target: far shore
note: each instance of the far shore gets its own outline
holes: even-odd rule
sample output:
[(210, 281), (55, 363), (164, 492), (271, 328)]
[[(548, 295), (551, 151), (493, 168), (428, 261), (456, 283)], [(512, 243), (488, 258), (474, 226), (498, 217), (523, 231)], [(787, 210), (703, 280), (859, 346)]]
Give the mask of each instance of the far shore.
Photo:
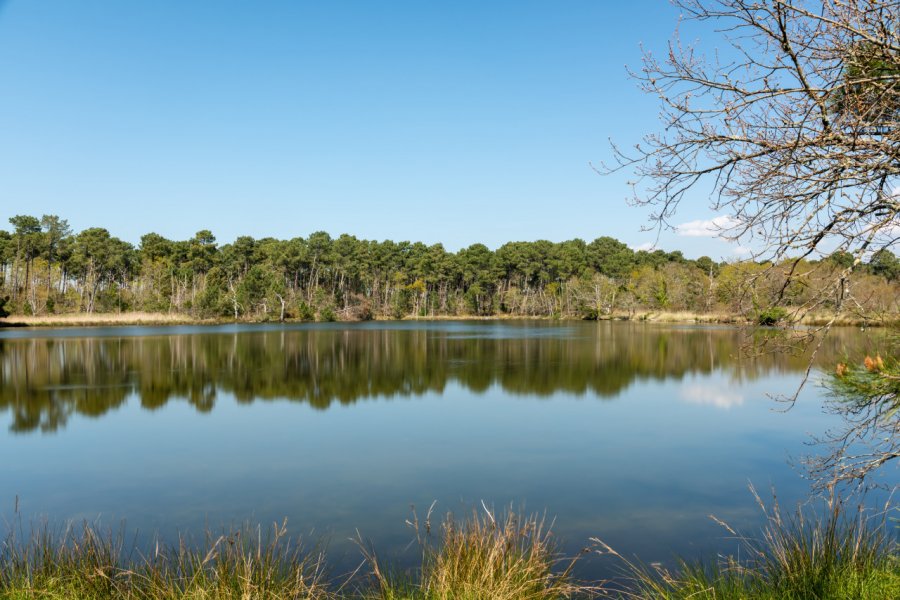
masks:
[[(278, 319), (259, 320), (220, 318), (198, 318), (187, 314), (142, 312), (124, 312), (120, 313), (78, 313), (43, 315), (15, 315), (0, 319), (0, 328), (25, 327), (79, 327), (102, 326), (206, 325), (268, 323), (277, 323)], [(721, 313), (671, 312), (665, 311), (636, 311), (632, 313), (620, 312), (601, 316), (599, 321), (626, 321), (669, 324), (713, 324), (746, 325), (753, 324), (746, 316)], [(786, 324), (809, 326), (824, 326), (833, 320), (833, 326), (881, 327), (900, 324), (900, 316), (885, 317), (880, 315), (866, 318), (856, 315), (835, 315), (826, 313), (808, 313), (798, 320)], [(408, 316), (399, 320), (410, 321), (484, 321), (507, 320), (511, 321), (534, 320), (561, 321), (581, 321), (576, 317), (558, 317), (511, 315), (506, 314), (493, 316), (451, 315)], [(316, 322), (286, 318), (285, 323), (309, 323)], [(384, 317), (375, 317), (377, 321), (398, 320)]]

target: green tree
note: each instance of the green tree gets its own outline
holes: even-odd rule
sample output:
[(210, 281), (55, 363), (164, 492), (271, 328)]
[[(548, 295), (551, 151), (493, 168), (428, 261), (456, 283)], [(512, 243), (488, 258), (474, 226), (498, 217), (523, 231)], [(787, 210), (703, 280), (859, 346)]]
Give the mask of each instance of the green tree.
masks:
[(112, 295), (117, 308), (122, 309), (121, 288), (124, 284), (133, 261), (133, 249), (130, 245), (112, 236), (105, 228), (90, 228), (79, 233), (76, 237), (75, 249), (73, 255), (73, 261), (79, 270), (81, 281), (81, 304), (86, 312), (93, 313), (97, 305), (98, 295), (105, 284)]
[(602, 237), (594, 240), (587, 246), (587, 257), (589, 265), (599, 273), (614, 279), (623, 279), (627, 277), (635, 263), (634, 252), (625, 244), (611, 237)]
[(73, 233), (69, 225), (67, 220), (61, 219), (55, 215), (43, 215), (41, 219), (41, 228), (44, 234), (43, 250), (47, 263), (47, 302), (48, 310), (51, 310), (54, 304), (53, 293), (53, 261), (59, 257), (60, 249), (60, 245)]
[(869, 268), (873, 274), (881, 276), (892, 282), (900, 280), (900, 260), (889, 249), (881, 249), (872, 256), (868, 264)]
[(19, 299), (20, 282), (19, 277), (19, 264), (25, 262), (25, 272), (23, 282), (24, 288), (22, 293), (31, 313), (36, 312), (35, 286), (32, 281), (33, 275), (33, 261), (39, 252), (41, 241), (40, 231), (41, 231), (40, 221), (35, 217), (27, 215), (18, 215), (8, 219), (13, 228), (13, 243), (15, 247), (13, 271), (13, 294), (12, 299), (14, 303)]

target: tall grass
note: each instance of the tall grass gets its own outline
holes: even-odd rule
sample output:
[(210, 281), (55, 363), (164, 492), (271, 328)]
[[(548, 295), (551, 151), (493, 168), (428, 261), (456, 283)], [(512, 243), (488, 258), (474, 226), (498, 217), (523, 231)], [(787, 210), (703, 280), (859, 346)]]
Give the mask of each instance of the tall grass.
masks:
[(20, 529), (10, 534), (0, 549), (0, 598), (12, 600), (26, 599), (67, 600), (172, 600), (176, 599), (231, 600), (325, 600), (335, 597), (326, 584), (324, 556), (320, 553), (305, 553), (287, 539), (285, 524), (276, 525), (265, 534), (261, 528), (244, 528), (215, 538), (208, 536), (205, 544), (199, 547), (182, 541), (172, 547), (156, 545), (148, 554), (141, 554), (134, 543), (128, 545), (122, 533), (101, 533), (99, 527), (86, 523), (81, 526), (56, 532), (46, 525), (35, 528), (23, 539)]
[(624, 580), (615, 590), (619, 597), (647, 600), (877, 600), (900, 599), (900, 566), (896, 522), (890, 519), (888, 508), (876, 515), (869, 515), (861, 509), (850, 512), (840, 500), (831, 500), (824, 515), (815, 515), (801, 508), (786, 517), (775, 499), (769, 508), (754, 491), (757, 502), (765, 514), (766, 522), (759, 537), (742, 536), (725, 523), (717, 521), (740, 541), (745, 558), (741, 561), (732, 556), (721, 557), (711, 562), (689, 562), (681, 560), (676, 571), (648, 566), (621, 556), (600, 540), (594, 539), (601, 553), (617, 556), (624, 567)]
[(13, 326), (12, 325), (41, 327), (90, 326), (143, 325), (160, 325), (183, 324), (206, 322), (206, 320), (197, 319), (185, 314), (132, 311), (120, 313), (71, 313), (40, 315), (18, 315), (0, 318), (0, 325)]
[(823, 516), (814, 519), (802, 510), (785, 517), (777, 505), (765, 509), (767, 521), (760, 537), (748, 538), (728, 530), (743, 543), (742, 560), (724, 556), (710, 562), (682, 562), (674, 569), (646, 565), (621, 555), (596, 538), (594, 550), (614, 557), (622, 569), (621, 576), (610, 582), (588, 585), (572, 577), (573, 566), (586, 554), (564, 559), (545, 519), (539, 515), (523, 516), (509, 509), (500, 515), (484, 507), (461, 521), (448, 515), (432, 531), (431, 510), (421, 523), (415, 517), (411, 522), (422, 555), (415, 570), (402, 572), (383, 564), (370, 548), (361, 543), (365, 560), (356, 574), (335, 580), (328, 577), (323, 552), (305, 552), (288, 538), (284, 522), (268, 530), (245, 528), (220, 536), (207, 536), (201, 545), (182, 541), (172, 546), (154, 546), (141, 552), (136, 542), (92, 524), (55, 530), (45, 524), (27, 530), (18, 523), (0, 546), (0, 598), (11, 600), (554, 600), (585, 598), (614, 598), (624, 600), (879, 600), (900, 599), (900, 570), (896, 525), (884, 512), (874, 519), (835, 502)]
[(551, 600), (580, 597), (593, 597), (594, 588), (574, 581), (570, 573), (579, 557), (568, 559), (563, 558), (544, 518), (537, 515), (523, 516), (510, 509), (499, 515), (483, 506), (484, 511), (476, 511), (466, 520), (458, 521), (448, 514), (441, 524), (438, 539), (431, 540), (431, 510), (421, 526), (417, 518), (412, 523), (422, 552), (421, 565), (416, 577), (391, 575), (383, 570), (374, 552), (363, 550), (372, 569), (376, 592), (368, 595), (385, 600), (410, 599), (435, 600)]

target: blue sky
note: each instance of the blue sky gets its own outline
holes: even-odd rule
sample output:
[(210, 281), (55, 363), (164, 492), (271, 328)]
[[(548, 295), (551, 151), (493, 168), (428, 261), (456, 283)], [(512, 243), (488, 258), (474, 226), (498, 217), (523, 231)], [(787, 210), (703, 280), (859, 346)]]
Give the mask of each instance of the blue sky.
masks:
[[(367, 238), (442, 242), (452, 251), (478, 241), (494, 248), (509, 240), (592, 238), (610, 234), (634, 246), (652, 243), (656, 234), (642, 232), (648, 212), (626, 205), (628, 174), (600, 177), (588, 165), (610, 159), (609, 137), (626, 146), (658, 127), (656, 103), (627, 78), (624, 65), (639, 66), (641, 44), (661, 51), (677, 24), (678, 14), (666, 1), (354, 2), (269, 1), (252, 3), (228, 1), (0, 0), (0, 224), (15, 214), (60, 214), (77, 230), (98, 225), (133, 243), (149, 230), (180, 240), (208, 227), (223, 244), (242, 234), (287, 238), (322, 230)], [(734, 247), (706, 236), (662, 235), (659, 246), (695, 256), (734, 257)], [(711, 219), (707, 198), (695, 197), (678, 214), (679, 222)]]

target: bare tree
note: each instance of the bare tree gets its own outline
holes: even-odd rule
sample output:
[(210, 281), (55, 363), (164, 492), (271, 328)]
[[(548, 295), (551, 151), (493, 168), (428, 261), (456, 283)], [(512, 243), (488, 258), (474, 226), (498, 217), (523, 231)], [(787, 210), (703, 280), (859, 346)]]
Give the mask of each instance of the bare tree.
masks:
[[(689, 190), (709, 191), (712, 210), (725, 214), (723, 236), (762, 248), (760, 258), (794, 261), (840, 250), (854, 254), (856, 266), (866, 255), (900, 240), (900, 2), (880, 0), (805, 2), (799, 0), (674, 0), (686, 19), (713, 23), (729, 45), (709, 58), (675, 36), (663, 60), (645, 52), (642, 70), (632, 73), (645, 91), (660, 98), (663, 131), (649, 135), (631, 151), (616, 150), (618, 163), (608, 170), (634, 166), (639, 176), (633, 202), (654, 208), (652, 216), (659, 227), (670, 227), (670, 219)], [(818, 298), (835, 297), (824, 289)], [(846, 276), (835, 283), (846, 284)]]
[[(757, 249), (754, 259), (767, 261), (785, 275), (772, 301), (778, 304), (807, 260), (840, 251), (853, 255), (849, 265), (839, 269), (795, 311), (800, 313), (824, 306), (840, 311), (854, 308), (849, 273), (871, 254), (900, 240), (900, 0), (673, 0), (686, 21), (713, 25), (725, 46), (707, 55), (695, 44), (685, 44), (677, 33), (662, 58), (645, 51), (642, 69), (632, 73), (644, 91), (660, 98), (662, 128), (629, 151), (614, 146), (617, 164), (604, 166), (606, 173), (625, 168), (637, 171), (633, 203), (650, 208), (655, 226), (669, 229), (677, 207), (688, 194), (708, 193), (711, 207), (722, 216), (723, 236)], [(859, 387), (862, 399), (835, 404), (847, 417), (847, 429), (831, 437), (838, 450), (817, 467), (843, 480), (863, 478), (872, 470), (865, 465), (880, 465), (896, 457), (898, 397), (896, 385), (880, 395)], [(874, 460), (849, 460), (851, 447), (886, 433), (890, 444), (873, 449)], [(896, 365), (864, 371), (884, 383)]]

